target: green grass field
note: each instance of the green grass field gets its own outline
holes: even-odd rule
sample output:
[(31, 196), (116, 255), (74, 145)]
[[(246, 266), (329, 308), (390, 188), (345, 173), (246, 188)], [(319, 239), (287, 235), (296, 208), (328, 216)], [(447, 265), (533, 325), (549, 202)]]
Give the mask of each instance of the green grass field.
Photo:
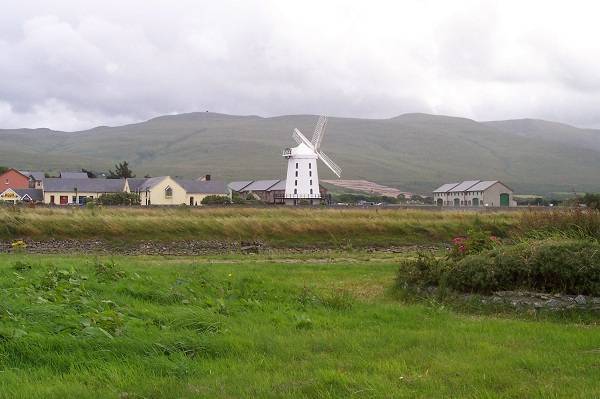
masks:
[(122, 257), (96, 259), (91, 256), (0, 255), (0, 398), (58, 397), (63, 398), (171, 398), (202, 397), (213, 398), (268, 397), (347, 398), (451, 397), (470, 398), (567, 398), (600, 396), (600, 336), (597, 325), (516, 317), (475, 315), (455, 312), (443, 307), (399, 303), (390, 292), (402, 255), (347, 251), (339, 254), (226, 256), (206, 258)]

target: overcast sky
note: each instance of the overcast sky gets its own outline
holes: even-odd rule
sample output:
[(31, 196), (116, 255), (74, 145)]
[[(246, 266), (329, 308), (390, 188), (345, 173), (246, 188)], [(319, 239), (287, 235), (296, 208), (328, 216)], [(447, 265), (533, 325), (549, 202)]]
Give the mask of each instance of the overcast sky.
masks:
[(49, 0), (2, 0), (0, 15), (0, 128), (37, 127), (71, 130), (139, 121), (163, 114), (206, 110), (235, 114), (255, 114), (265, 116), (306, 113), (375, 118), (387, 118), (411, 111), (462, 116), (480, 120), (532, 117), (561, 121), (581, 126), (600, 127), (600, 5), (595, 1), (364, 1), (257, 1)]

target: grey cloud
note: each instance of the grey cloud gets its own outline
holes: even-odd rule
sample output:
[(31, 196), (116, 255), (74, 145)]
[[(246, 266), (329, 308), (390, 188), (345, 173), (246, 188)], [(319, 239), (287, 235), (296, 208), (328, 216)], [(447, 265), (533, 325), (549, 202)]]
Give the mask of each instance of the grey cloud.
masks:
[[(564, 6), (549, 5), (545, 2), (474, 2), (416, 1), (367, 3), (357, 1), (303, 2), (281, 1), (120, 1), (84, 2), (64, 0), (49, 1), (33, 0), (24, 5), (14, 0), (0, 18), (0, 127), (48, 127), (71, 130), (103, 124), (128, 123), (167, 113), (209, 110), (229, 113), (269, 115), (300, 113), (325, 113), (334, 115), (365, 117), (390, 117), (406, 112), (430, 112), (464, 116), (482, 120), (527, 117), (547, 118), (581, 125), (600, 126), (595, 110), (600, 98), (598, 75), (600, 49), (594, 41), (600, 30), (585, 16), (599, 11), (594, 3)], [(566, 12), (570, 25), (560, 24)], [(542, 4), (546, 14), (538, 15)]]

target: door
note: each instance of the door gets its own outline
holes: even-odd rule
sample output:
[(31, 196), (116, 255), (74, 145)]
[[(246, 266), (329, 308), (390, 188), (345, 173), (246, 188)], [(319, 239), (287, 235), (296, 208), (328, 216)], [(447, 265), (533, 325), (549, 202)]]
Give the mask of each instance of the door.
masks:
[(189, 204), (190, 206), (194, 206), (194, 197), (190, 197)]
[(500, 194), (500, 206), (502, 207), (506, 206), (508, 207), (510, 205), (509, 194), (505, 193), (501, 193), (503, 194)]
[(477, 198), (473, 198), (472, 203), (473, 206), (479, 206), (479, 199)]
[(436, 202), (437, 204), (437, 206), (443, 206), (443, 200), (440, 198), (438, 198)]
[(68, 196), (60, 196), (60, 204), (63, 205), (67, 205), (68, 203)]
[(460, 200), (459, 198), (455, 198), (454, 201), (454, 206), (456, 207), (460, 206)]

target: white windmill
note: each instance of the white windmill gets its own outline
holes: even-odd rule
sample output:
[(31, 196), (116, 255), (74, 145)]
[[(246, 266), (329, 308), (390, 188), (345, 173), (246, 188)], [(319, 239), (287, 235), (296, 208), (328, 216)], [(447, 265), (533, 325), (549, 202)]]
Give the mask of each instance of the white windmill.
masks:
[(311, 140), (309, 141), (299, 130), (295, 128), (292, 136), (298, 144), (295, 148), (288, 148), (283, 151), (283, 156), (288, 159), (287, 177), (285, 191), (285, 200), (286, 204), (296, 204), (302, 200), (309, 201), (310, 204), (319, 203), (321, 198), (319, 187), (319, 180), (317, 166), (317, 159), (319, 159), (328, 166), (337, 177), (341, 177), (341, 168), (337, 165), (326, 155), (319, 149), (323, 138), (327, 120), (326, 116), (320, 116)]

